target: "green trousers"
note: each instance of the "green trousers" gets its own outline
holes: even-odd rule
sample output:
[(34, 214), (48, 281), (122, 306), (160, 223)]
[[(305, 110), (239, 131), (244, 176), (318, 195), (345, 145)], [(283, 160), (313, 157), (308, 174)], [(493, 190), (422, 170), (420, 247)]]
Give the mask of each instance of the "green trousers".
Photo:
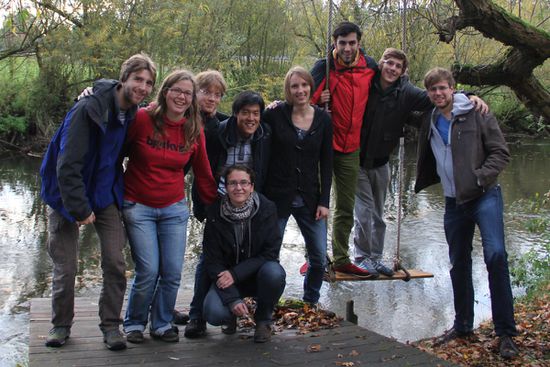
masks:
[(344, 265), (350, 262), (348, 254), (350, 234), (353, 226), (354, 221), (353, 212), (354, 214), (355, 192), (358, 178), (359, 166), (359, 150), (351, 153), (334, 152), (333, 167), (333, 186), (335, 202), (333, 218), (332, 233), (332, 243), (333, 261), (335, 266), (339, 266)]

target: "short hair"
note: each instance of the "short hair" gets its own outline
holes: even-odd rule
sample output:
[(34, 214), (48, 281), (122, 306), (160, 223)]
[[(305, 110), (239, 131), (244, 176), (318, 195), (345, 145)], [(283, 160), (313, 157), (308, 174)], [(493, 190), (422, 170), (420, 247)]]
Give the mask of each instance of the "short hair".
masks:
[(381, 64), (386, 60), (390, 58), (394, 58), (402, 61), (403, 67), (403, 72), (404, 74), (408, 67), (408, 61), (406, 53), (404, 51), (394, 48), (387, 48), (384, 52), (380, 61), (379, 60), (379, 64)]
[(361, 40), (362, 33), (358, 25), (354, 23), (346, 21), (338, 24), (332, 34), (333, 39), (336, 40), (340, 36), (344, 36), (344, 37), (351, 33), (356, 33), (358, 41)]
[(248, 91), (244, 91), (239, 93), (235, 98), (232, 105), (232, 111), (233, 115), (237, 115), (240, 111), (240, 110), (246, 106), (253, 105), (259, 105), (260, 109), (260, 113), (263, 113), (265, 107), (265, 103), (263, 99), (259, 93), (250, 90)]
[(454, 78), (450, 70), (443, 68), (439, 67), (435, 67), (427, 72), (424, 78), (424, 84), (426, 89), (428, 89), (435, 84), (442, 81), (448, 81), (449, 87), (454, 88), (456, 83)]
[(303, 79), (309, 84), (310, 88), (310, 99), (314, 89), (314, 81), (312, 76), (309, 71), (304, 68), (300, 66), (295, 66), (290, 69), (287, 73), (284, 80), (284, 87), (285, 99), (288, 104), (292, 104), (292, 98), (290, 90), (290, 80), (293, 75), (297, 75), (299, 77)]
[(119, 79), (120, 82), (125, 82), (129, 77), (131, 73), (138, 72), (142, 70), (148, 70), (151, 74), (154, 84), (156, 80), (156, 72), (157, 74), (156, 66), (149, 56), (144, 53), (138, 53), (125, 60), (121, 67)]
[(198, 73), (195, 78), (197, 85), (198, 89), (207, 89), (213, 86), (219, 88), (223, 96), (227, 89), (227, 85), (222, 75), (219, 71), (209, 69), (205, 71)]
[(253, 169), (245, 165), (239, 164), (238, 165), (234, 165), (227, 167), (223, 175), (225, 184), (226, 186), (228, 182), (228, 177), (232, 172), (237, 171), (241, 171), (246, 173), (249, 175), (250, 181), (253, 185), (255, 182), (255, 173)]

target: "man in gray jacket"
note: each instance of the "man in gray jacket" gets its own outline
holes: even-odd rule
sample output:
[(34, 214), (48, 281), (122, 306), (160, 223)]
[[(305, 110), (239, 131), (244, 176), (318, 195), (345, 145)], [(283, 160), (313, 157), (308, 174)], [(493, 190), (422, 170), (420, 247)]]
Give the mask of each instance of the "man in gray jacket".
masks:
[(513, 300), (504, 238), (503, 205), (501, 190), (497, 182), (497, 177), (509, 161), (510, 155), (497, 121), (491, 114), (482, 115), (474, 110), (472, 104), (461, 94), (453, 95), (455, 82), (450, 71), (442, 68), (434, 68), (426, 74), (424, 82), (429, 98), (436, 107), (424, 116), (420, 130), (418, 145), (417, 178), (415, 188), (416, 193), (430, 185), (441, 182), (445, 198), (444, 228), (449, 248), (449, 256), (452, 267), (450, 273), (454, 296), (455, 318), (453, 327), (434, 343), (441, 344), (456, 338), (465, 338), (473, 333), (474, 309), (474, 292), (472, 278), (472, 242), (476, 223), (479, 228), (481, 236), (485, 263), (488, 271), (493, 321), (496, 334), (499, 338), (499, 352), (503, 358), (511, 358), (519, 354), (512, 338), (517, 332), (514, 317)]

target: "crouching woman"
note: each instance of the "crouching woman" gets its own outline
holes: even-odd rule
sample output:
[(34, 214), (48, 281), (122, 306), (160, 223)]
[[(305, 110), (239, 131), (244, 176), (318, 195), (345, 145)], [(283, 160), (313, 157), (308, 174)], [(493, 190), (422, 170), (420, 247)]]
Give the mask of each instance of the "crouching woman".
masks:
[(261, 343), (270, 341), (273, 310), (284, 290), (286, 274), (278, 260), (281, 243), (281, 237), (277, 225), (277, 214), (275, 205), (262, 195), (254, 192), (254, 172), (247, 167), (235, 165), (228, 168), (225, 174), (225, 182), (227, 194), (208, 209), (203, 241), (206, 270), (212, 281), (211, 287), (205, 299), (203, 314), (209, 324), (216, 325), (224, 325), (223, 333), (230, 334), (235, 332), (237, 317), (248, 315), (248, 309), (242, 298), (250, 296), (255, 297), (257, 306), (254, 317), (256, 325), (254, 337), (254, 342)]

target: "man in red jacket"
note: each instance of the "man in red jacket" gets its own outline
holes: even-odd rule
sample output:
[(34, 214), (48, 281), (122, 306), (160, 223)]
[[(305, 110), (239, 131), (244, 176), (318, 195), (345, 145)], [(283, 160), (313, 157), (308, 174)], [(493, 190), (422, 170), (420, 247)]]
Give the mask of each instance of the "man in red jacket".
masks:
[(326, 90), (326, 60), (322, 59), (317, 61), (312, 70), (316, 88), (311, 102), (323, 106), (329, 102), (333, 126), (333, 147), (334, 151), (333, 170), (333, 178), (335, 198), (335, 209), (333, 220), (332, 246), (334, 266), (334, 270), (341, 272), (365, 276), (370, 276), (369, 272), (351, 263), (348, 254), (350, 233), (353, 226), (353, 215), (355, 190), (358, 177), (359, 165), (360, 131), (368, 99), (371, 83), (377, 69), (376, 61), (365, 54), (364, 50), (360, 48), (360, 43), (362, 32), (356, 24), (349, 22), (343, 22), (338, 25), (332, 34), (334, 45), (332, 53), (329, 57), (329, 88)]

